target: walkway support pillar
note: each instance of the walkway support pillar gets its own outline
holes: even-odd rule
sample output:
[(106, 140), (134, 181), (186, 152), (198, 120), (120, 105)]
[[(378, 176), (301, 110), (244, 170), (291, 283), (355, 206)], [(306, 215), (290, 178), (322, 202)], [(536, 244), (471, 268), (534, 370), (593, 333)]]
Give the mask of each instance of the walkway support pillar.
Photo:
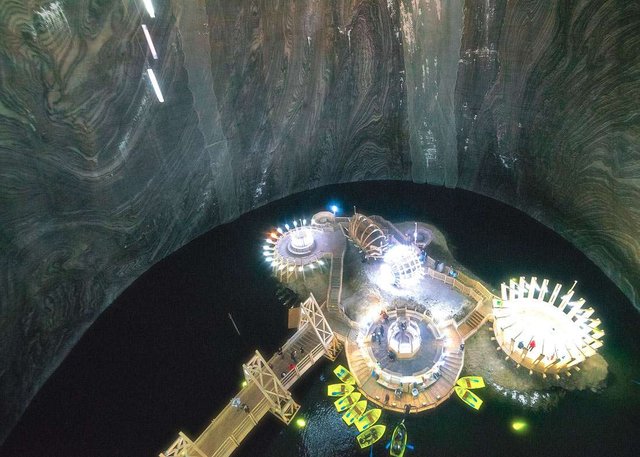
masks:
[(300, 321), (299, 328), (309, 323), (313, 328), (325, 350), (325, 356), (332, 361), (335, 360), (340, 350), (340, 344), (316, 300), (313, 294), (311, 294), (301, 305)]
[(270, 405), (270, 411), (286, 424), (289, 424), (299, 409), (299, 405), (293, 400), (291, 394), (282, 384), (279, 378), (270, 367), (258, 350), (249, 362), (243, 365), (243, 369), (247, 383), (254, 383), (261, 392)]
[(187, 456), (192, 457), (208, 457), (197, 447), (193, 441), (186, 436), (183, 432), (179, 432), (179, 437), (164, 453), (160, 453), (158, 457), (182, 457)]

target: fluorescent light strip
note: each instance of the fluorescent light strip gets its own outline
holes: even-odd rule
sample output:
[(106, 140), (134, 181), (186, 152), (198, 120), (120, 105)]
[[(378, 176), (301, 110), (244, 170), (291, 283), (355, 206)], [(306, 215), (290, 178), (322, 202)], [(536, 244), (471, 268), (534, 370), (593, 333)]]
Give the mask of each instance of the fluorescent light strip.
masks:
[(148, 44), (153, 57), (156, 61), (158, 57), (153, 43), (149, 32), (147, 26), (144, 24), (142, 24), (142, 28)]
[(143, 0), (144, 5), (147, 10), (149, 15), (151, 18), (155, 18), (155, 13), (153, 5), (151, 2), (151, 0)]
[(162, 103), (164, 102), (164, 99), (159, 86), (158, 82), (152, 69), (149, 68), (147, 71), (158, 100)]

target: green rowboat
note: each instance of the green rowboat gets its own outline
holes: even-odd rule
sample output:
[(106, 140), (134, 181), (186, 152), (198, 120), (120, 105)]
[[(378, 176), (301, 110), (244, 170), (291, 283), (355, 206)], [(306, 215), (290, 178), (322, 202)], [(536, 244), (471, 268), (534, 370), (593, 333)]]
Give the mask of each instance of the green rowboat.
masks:
[(375, 425), (359, 434), (356, 438), (361, 448), (365, 448), (370, 446), (382, 438), (386, 430), (386, 426), (382, 425)]
[(354, 384), (356, 383), (355, 379), (351, 373), (344, 366), (340, 365), (339, 365), (334, 369), (334, 373), (343, 383), (350, 384)]
[(390, 447), (390, 456), (395, 457), (403, 457), (406, 449), (407, 441), (407, 432), (403, 419), (395, 428), (391, 438)]
[(381, 415), (382, 410), (378, 408), (367, 411), (358, 418), (354, 422), (357, 428), (360, 432), (364, 431), (369, 428), (377, 422)]
[(333, 397), (339, 397), (351, 394), (354, 390), (354, 385), (341, 383), (342, 384), (332, 384), (327, 386), (327, 395)]
[(457, 380), (457, 385), (464, 388), (469, 389), (485, 388), (485, 383), (482, 377), (478, 376), (466, 376)]

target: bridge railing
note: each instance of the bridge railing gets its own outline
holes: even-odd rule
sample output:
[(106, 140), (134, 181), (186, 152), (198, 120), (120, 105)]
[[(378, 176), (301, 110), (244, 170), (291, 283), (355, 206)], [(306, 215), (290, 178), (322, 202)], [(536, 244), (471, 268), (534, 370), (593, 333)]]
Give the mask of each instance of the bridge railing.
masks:
[(296, 364), (294, 369), (290, 370), (281, 380), (284, 387), (288, 389), (294, 384), (296, 380), (300, 378), (316, 361), (324, 355), (325, 351), (324, 346), (320, 343), (310, 351)]
[[(250, 414), (249, 414), (240, 422), (224, 440), (212, 455), (212, 457), (221, 457), (230, 455), (234, 451), (253, 428), (258, 421)], [(264, 397), (254, 408), (252, 414), (254, 414), (260, 418), (268, 411), (269, 407), (267, 400)], [(216, 422), (221, 416), (220, 414), (200, 436), (204, 436), (212, 429), (216, 426)]]

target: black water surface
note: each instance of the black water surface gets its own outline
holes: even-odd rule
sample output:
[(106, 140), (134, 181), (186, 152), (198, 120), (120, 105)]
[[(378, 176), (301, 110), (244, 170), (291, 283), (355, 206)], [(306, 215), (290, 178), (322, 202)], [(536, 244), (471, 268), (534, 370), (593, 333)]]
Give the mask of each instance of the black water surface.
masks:
[[(601, 394), (587, 392), (569, 393), (549, 412), (532, 412), (494, 395), (484, 394), (485, 404), (478, 415), (453, 399), (433, 411), (412, 418), (407, 422), (410, 440), (417, 448), (406, 456), (543, 456), (634, 456), (640, 419), (640, 386), (632, 381), (640, 379), (640, 314), (598, 268), (562, 238), (520, 212), (492, 200), (467, 192), (401, 182), (372, 182), (326, 187), (288, 197), (242, 216), (234, 222), (212, 230), (153, 267), (124, 292), (93, 325), (43, 387), (1, 449), (0, 456), (155, 456), (174, 440), (179, 429), (195, 438), (238, 388), (241, 380), (241, 365), (257, 347), (268, 355), (287, 337), (285, 308), (276, 300), (276, 282), (270, 278), (260, 252), (263, 239), (270, 228), (296, 218), (308, 217), (334, 200), (348, 213), (355, 204), (362, 212), (379, 214), (392, 221), (421, 220), (433, 223), (444, 231), (458, 261), (495, 287), (510, 277), (536, 275), (569, 285), (578, 280), (577, 290), (596, 310), (606, 334), (603, 353), (610, 366), (609, 387)], [(272, 417), (265, 419), (235, 455), (242, 456), (317, 456), (370, 455), (355, 448), (354, 432), (346, 428), (323, 395), (325, 383), (319, 380), (320, 372), (330, 373), (331, 366), (324, 362), (294, 389), (294, 398), (304, 406), (299, 414), (308, 420), (307, 428), (285, 427)], [(527, 434), (511, 433), (510, 422), (517, 417), (530, 423)], [(231, 312), (243, 335), (238, 337), (227, 315)], [(388, 455), (381, 444), (374, 448), (374, 455)], [(391, 426), (398, 416), (386, 415), (381, 419)]]

